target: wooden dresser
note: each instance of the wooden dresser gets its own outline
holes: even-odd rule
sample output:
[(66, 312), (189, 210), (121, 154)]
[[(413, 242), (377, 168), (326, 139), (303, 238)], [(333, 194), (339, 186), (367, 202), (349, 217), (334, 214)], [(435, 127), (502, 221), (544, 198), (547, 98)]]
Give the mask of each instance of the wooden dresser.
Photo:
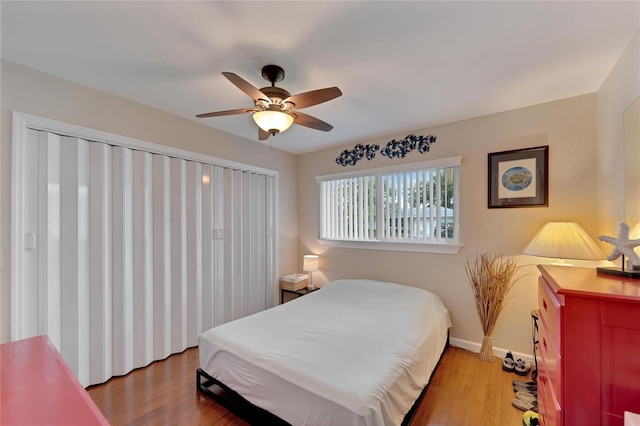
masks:
[(624, 426), (624, 411), (640, 412), (640, 280), (625, 279), (596, 273), (595, 269), (544, 265), (538, 267), (542, 274), (539, 279), (538, 388), (539, 413), (543, 425), (585, 426), (589, 425)]
[(43, 335), (0, 345), (0, 424), (4, 426), (63, 426), (109, 426), (108, 422), (89, 395), (76, 378), (48, 337)]

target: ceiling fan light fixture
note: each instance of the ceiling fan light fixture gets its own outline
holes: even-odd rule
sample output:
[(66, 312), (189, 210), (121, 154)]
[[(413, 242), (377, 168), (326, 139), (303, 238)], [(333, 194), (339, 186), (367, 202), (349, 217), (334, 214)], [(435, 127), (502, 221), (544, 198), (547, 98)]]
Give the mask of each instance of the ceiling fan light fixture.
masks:
[(235, 73), (229, 72), (221, 73), (235, 86), (253, 99), (254, 109), (237, 109), (197, 114), (196, 117), (201, 118), (215, 117), (251, 113), (255, 122), (259, 126), (258, 140), (266, 140), (271, 135), (286, 131), (294, 122), (298, 125), (313, 129), (327, 132), (333, 129), (332, 125), (316, 118), (298, 111), (298, 110), (323, 103), (341, 96), (342, 92), (336, 87), (329, 87), (291, 95), (288, 91), (280, 87), (275, 86), (276, 82), (281, 81), (284, 77), (284, 71), (281, 67), (274, 65), (266, 65), (262, 70), (262, 76), (272, 85), (259, 89)]
[(260, 128), (266, 132), (276, 131), (281, 133), (285, 131), (293, 124), (294, 118), (289, 114), (278, 111), (267, 110), (265, 111), (260, 111), (253, 114), (253, 119)]

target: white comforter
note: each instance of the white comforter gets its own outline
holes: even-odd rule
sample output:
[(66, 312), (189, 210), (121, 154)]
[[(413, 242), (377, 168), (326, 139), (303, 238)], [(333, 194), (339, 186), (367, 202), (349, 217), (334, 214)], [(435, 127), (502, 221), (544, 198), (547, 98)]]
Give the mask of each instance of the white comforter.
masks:
[(402, 285), (366, 280), (340, 280), (327, 285), (321, 290), (268, 310), (218, 326), (202, 334), (199, 339), (201, 368), (257, 405), (279, 416), (293, 425), (391, 425), (400, 423), (426, 384), (443, 350), (450, 322), (448, 311), (438, 297), (425, 290)]

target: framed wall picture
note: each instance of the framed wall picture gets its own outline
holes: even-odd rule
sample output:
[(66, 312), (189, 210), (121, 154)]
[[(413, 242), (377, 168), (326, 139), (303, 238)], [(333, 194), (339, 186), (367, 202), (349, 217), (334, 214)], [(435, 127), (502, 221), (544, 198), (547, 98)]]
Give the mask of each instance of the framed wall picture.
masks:
[(549, 145), (536, 147), (492, 153), (488, 153), (488, 208), (530, 207), (535, 206), (548, 206), (548, 159)]

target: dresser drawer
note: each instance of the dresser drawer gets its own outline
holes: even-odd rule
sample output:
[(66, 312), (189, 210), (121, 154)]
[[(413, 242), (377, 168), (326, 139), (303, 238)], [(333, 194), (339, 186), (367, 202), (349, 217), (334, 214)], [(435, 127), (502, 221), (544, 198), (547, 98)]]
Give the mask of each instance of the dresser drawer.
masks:
[(545, 283), (543, 278), (540, 276), (538, 292), (539, 314), (540, 320), (545, 323), (547, 334), (547, 340), (552, 341), (554, 345), (562, 355), (561, 334), (562, 306), (559, 299)]
[(550, 339), (547, 331), (547, 327), (542, 317), (539, 321), (538, 346), (537, 355), (538, 357), (539, 375), (543, 376), (548, 386), (552, 388), (557, 399), (561, 404), (563, 400), (562, 381), (562, 357), (557, 349)]
[[(626, 303), (605, 301), (601, 303), (601, 324), (605, 326), (609, 326), (617, 328), (621, 328), (640, 331), (640, 317), (639, 312), (640, 308), (640, 304), (636, 303)], [(637, 288), (640, 294), (640, 287)]]
[(626, 426), (624, 417), (605, 412), (601, 412), (601, 417), (600, 426)]
[(538, 401), (539, 405), (538, 409), (541, 426), (563, 426), (564, 422), (563, 410), (554, 392), (547, 379), (543, 374), (538, 377)]

